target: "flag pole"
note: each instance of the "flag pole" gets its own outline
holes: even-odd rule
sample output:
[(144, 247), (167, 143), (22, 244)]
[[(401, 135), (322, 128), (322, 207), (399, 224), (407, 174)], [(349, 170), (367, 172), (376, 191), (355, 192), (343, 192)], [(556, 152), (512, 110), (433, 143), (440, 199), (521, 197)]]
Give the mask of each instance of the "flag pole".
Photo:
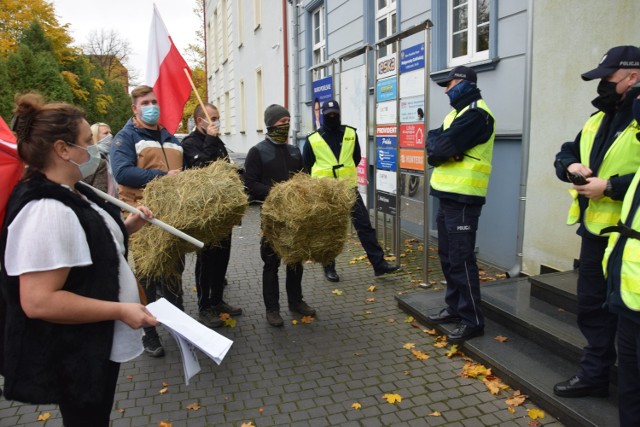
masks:
[(206, 117), (209, 123), (211, 123), (211, 119), (205, 106), (200, 96), (190, 75), (187, 69), (188, 68), (183, 68), (183, 70), (187, 77), (200, 105), (201, 106)]

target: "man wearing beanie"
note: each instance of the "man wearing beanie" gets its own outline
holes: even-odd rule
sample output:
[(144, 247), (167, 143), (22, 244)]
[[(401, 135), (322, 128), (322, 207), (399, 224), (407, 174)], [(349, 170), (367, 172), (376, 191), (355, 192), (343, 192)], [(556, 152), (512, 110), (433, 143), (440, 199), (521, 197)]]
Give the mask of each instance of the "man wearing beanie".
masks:
[[(336, 100), (328, 100), (322, 106), (323, 124), (317, 131), (309, 134), (303, 148), (303, 157), (305, 170), (313, 176), (320, 178), (332, 178), (348, 181), (356, 194), (356, 202), (351, 211), (352, 222), (357, 232), (360, 241), (377, 276), (397, 271), (399, 267), (390, 265), (384, 258), (384, 252), (377, 240), (375, 230), (371, 225), (368, 211), (357, 189), (357, 177), (356, 166), (360, 163), (361, 155), (358, 139), (355, 128), (341, 124), (340, 107)], [(339, 277), (335, 269), (335, 260), (324, 267), (326, 279), (332, 282), (339, 282)]]
[[(610, 371), (616, 360), (615, 338), (616, 334), (617, 316), (609, 311), (611, 302), (607, 294), (607, 283), (603, 274), (602, 262), (612, 227), (617, 225), (622, 211), (622, 202), (633, 178), (640, 165), (640, 146), (636, 137), (638, 123), (633, 118), (632, 108), (634, 99), (640, 94), (640, 88), (634, 86), (640, 79), (640, 49), (634, 46), (618, 46), (610, 49), (602, 58), (597, 67), (581, 75), (583, 80), (588, 81), (598, 79), (597, 96), (591, 103), (598, 111), (590, 116), (574, 141), (564, 143), (556, 157), (556, 174), (559, 179), (573, 184), (570, 189), (573, 199), (567, 220), (568, 225), (580, 223), (577, 232), (581, 239), (577, 286), (577, 300), (578, 306), (577, 323), (587, 342), (583, 350), (578, 371), (572, 378), (554, 385), (554, 393), (561, 397), (607, 396), (609, 392)], [(625, 398), (631, 394), (631, 389), (619, 386), (619, 395)], [(628, 424), (621, 416), (621, 425), (638, 425), (636, 421)], [(636, 404), (636, 420), (640, 418)], [(632, 318), (632, 322), (638, 322), (638, 318)]]
[[(272, 104), (264, 111), (264, 119), (267, 130), (266, 138), (250, 149), (245, 160), (245, 171), (244, 178), (250, 197), (254, 200), (264, 201), (273, 185), (287, 180), (294, 174), (303, 170), (302, 157), (299, 149), (287, 143), (289, 131), (290, 114), (286, 108), (276, 104)], [(263, 272), (263, 296), (266, 309), (266, 317), (269, 324), (276, 327), (283, 326), (284, 322), (280, 314), (278, 271), (281, 261), (267, 241), (262, 237), (260, 247), (261, 256), (264, 263)], [(303, 272), (303, 264), (286, 265), (286, 286), (289, 309), (304, 316), (314, 316), (316, 311), (303, 300), (301, 284)]]

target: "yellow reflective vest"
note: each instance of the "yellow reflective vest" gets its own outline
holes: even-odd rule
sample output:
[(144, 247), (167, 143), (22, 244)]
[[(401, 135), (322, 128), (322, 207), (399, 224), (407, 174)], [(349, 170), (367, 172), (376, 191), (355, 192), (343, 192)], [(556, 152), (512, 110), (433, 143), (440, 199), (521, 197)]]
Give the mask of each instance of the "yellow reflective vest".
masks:
[[(439, 166), (434, 168), (430, 181), (432, 188), (440, 191), (482, 197), (486, 196), (492, 168), (491, 164), (495, 135), (495, 127), (490, 137), (486, 142), (477, 145), (466, 151), (461, 161), (449, 161)], [(446, 116), (443, 122), (443, 130), (448, 129), (456, 118), (466, 112), (472, 106), (483, 109), (495, 119), (491, 111), (482, 98), (464, 108), (459, 113), (454, 109)]]
[[(640, 240), (632, 237), (629, 237), (624, 240), (624, 248), (622, 248), (622, 260), (620, 270), (620, 279), (619, 288), (620, 296), (625, 305), (631, 310), (640, 311)], [(640, 181), (640, 169), (639, 169), (630, 185), (622, 204), (620, 219), (625, 224), (630, 214), (634, 216), (630, 225), (633, 230), (640, 231), (640, 211), (630, 212), (631, 207)], [(611, 232), (609, 238), (608, 245), (603, 258), (603, 268), (606, 276), (608, 272), (609, 258), (620, 238), (620, 233), (616, 232)]]
[[(605, 154), (604, 158), (598, 172), (598, 178), (607, 179), (615, 175), (625, 175), (635, 173), (640, 165), (640, 145), (636, 139), (637, 127), (636, 120), (632, 120), (625, 130), (616, 138)], [(615, 225), (620, 218), (622, 202), (614, 200), (608, 197), (603, 197), (597, 200), (589, 199), (583, 217), (583, 224), (590, 233), (598, 236), (603, 228)], [(604, 112), (597, 112), (588, 120), (582, 130), (580, 142), (580, 157), (583, 164), (589, 168), (590, 156), (596, 135), (604, 117)], [(568, 190), (573, 198), (567, 220), (568, 226), (577, 223), (580, 218), (580, 209), (578, 199), (578, 193), (573, 189)]]
[(311, 177), (324, 178), (331, 177), (347, 181), (353, 187), (357, 187), (357, 170), (353, 158), (356, 140), (356, 136), (355, 129), (346, 125), (339, 159), (337, 159), (328, 144), (317, 131), (308, 136), (309, 141), (315, 157), (315, 162), (311, 169)]

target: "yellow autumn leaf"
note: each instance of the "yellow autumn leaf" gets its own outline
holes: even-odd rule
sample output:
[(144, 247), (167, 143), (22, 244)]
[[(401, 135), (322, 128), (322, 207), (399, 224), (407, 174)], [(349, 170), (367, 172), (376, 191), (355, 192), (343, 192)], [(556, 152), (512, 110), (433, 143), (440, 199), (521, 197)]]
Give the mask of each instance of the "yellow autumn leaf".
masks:
[(169, 383), (165, 382), (164, 380), (162, 383), (163, 387), (168, 387), (169, 385)]
[(463, 367), (461, 374), (462, 377), (471, 378), (475, 378), (484, 377), (491, 374), (491, 370), (480, 364), (475, 363), (467, 362)]
[(118, 407), (117, 412), (121, 413), (121, 414), (125, 412), (125, 409), (121, 408), (119, 408)]
[(535, 408), (532, 409), (528, 409), (527, 411), (527, 415), (533, 420), (540, 419), (544, 418), (545, 414), (542, 410)]
[(406, 349), (411, 349), (415, 348), (415, 343), (407, 343), (403, 345), (403, 348)]
[(415, 318), (413, 316), (409, 316), (404, 319), (405, 324), (406, 323), (410, 323), (415, 321)]
[(292, 323), (293, 325), (297, 325), (299, 323), (298, 320), (294, 319), (293, 318)]
[(193, 287), (192, 290), (193, 292), (197, 292), (197, 288), (195, 287)]
[(517, 390), (515, 391), (514, 391), (513, 395), (506, 399), (505, 402), (507, 405), (516, 407), (522, 405), (528, 396), (523, 394), (518, 390)]
[(158, 425), (158, 427), (172, 427), (172, 423), (171, 422), (161, 421), (160, 421)]
[(372, 285), (368, 287), (367, 291), (370, 292), (375, 292), (377, 288), (376, 287), (375, 285)]
[(437, 332), (435, 328), (431, 329), (423, 329), (422, 331), (427, 334), (430, 335), (434, 336), (437, 335)]
[(510, 406), (506, 409), (512, 414), (516, 413), (515, 412), (515, 408), (514, 408)]
[(443, 348), (447, 346), (448, 344), (448, 342), (446, 336), (438, 336), (440, 337), (436, 337), (436, 339), (434, 343), (434, 347), (439, 348)]
[(508, 337), (503, 336), (499, 335), (494, 338), (494, 339), (499, 342), (504, 342), (508, 341)]
[(159, 394), (162, 394), (160, 395), (167, 393), (168, 391), (168, 387), (166, 387), (162, 388), (159, 392)]
[(351, 260), (350, 259), (349, 264), (356, 264), (356, 261), (355, 260)]
[(412, 350), (413, 355), (419, 360), (426, 360), (430, 358), (430, 356), (426, 353), (413, 349), (415, 350)]
[(430, 412), (429, 416), (440, 417), (442, 415), (439, 411), (435, 411), (431, 413)]
[(492, 395), (496, 395), (499, 393), (500, 389), (499, 384), (499, 380), (489, 380), (485, 378), (481, 381), (483, 381)]
[(305, 324), (309, 324), (313, 322), (314, 321), (314, 317), (312, 316), (303, 316), (301, 319), (301, 323)]
[(402, 401), (402, 397), (398, 394), (384, 394), (383, 397), (388, 403), (398, 403)]
[(237, 322), (235, 319), (231, 318), (224, 320), (224, 326), (225, 326), (233, 328), (235, 327)]
[(51, 416), (50, 412), (46, 412), (39, 415), (38, 414), (37, 421), (47, 421)]
[(451, 347), (445, 354), (448, 358), (452, 358), (454, 355), (458, 354), (458, 346), (459, 345), (455, 344), (451, 346)]
[(254, 422), (248, 421), (250, 422), (243, 422), (241, 425), (241, 427), (254, 427), (256, 426), (252, 423)]
[(361, 404), (356, 402), (351, 405), (352, 408), (357, 410), (362, 408)]
[(343, 295), (343, 291), (338, 289), (334, 289), (332, 292), (332, 294), (336, 295), (340, 296), (338, 295)]
[(367, 298), (366, 301), (368, 303), (372, 303), (376, 301), (376, 298), (372, 297), (371, 298)]

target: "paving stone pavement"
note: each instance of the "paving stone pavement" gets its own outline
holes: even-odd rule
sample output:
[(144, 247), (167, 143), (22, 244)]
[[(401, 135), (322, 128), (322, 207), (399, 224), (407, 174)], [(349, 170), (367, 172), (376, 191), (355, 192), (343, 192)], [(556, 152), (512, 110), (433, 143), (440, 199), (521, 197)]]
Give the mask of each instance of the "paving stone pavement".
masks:
[[(239, 426), (249, 422), (259, 426), (449, 426), (456, 427), (532, 425), (526, 411), (537, 407), (530, 400), (509, 413), (505, 400), (512, 391), (503, 391), (493, 396), (482, 381), (459, 376), (465, 361), (461, 356), (447, 358), (448, 348), (434, 348), (434, 338), (423, 331), (428, 326), (411, 324), (393, 298), (400, 292), (442, 292), (441, 279), (435, 248), (429, 248), (432, 289), (419, 288), (421, 244), (413, 240), (406, 241), (402, 253), (403, 272), (385, 277), (374, 277), (372, 268), (360, 257), (365, 254), (354, 235), (336, 262), (341, 281), (337, 283), (326, 282), (320, 265), (305, 264), (303, 291), (306, 301), (317, 310), (317, 316), (311, 324), (291, 323), (302, 318), (287, 310), (283, 267), (281, 271), (281, 304), (285, 327), (275, 328), (267, 325), (261, 290), (262, 263), (259, 253), (259, 209), (251, 205), (241, 227), (234, 228), (231, 258), (225, 300), (244, 309), (235, 326), (216, 330), (235, 342), (220, 367), (200, 353), (201, 372), (186, 385), (177, 345), (164, 328), (158, 328), (167, 354), (159, 360), (144, 356), (122, 365), (111, 418), (113, 427), (158, 426), (163, 420), (174, 426)], [(26, 405), (0, 399), (0, 426), (62, 426), (59, 413), (55, 405)], [(197, 310), (193, 271), (194, 257), (188, 256), (184, 279), (186, 313), (196, 317)], [(405, 347), (406, 343), (415, 343), (415, 349), (430, 355), (427, 360), (419, 360)], [(563, 425), (547, 414), (538, 424), (555, 427)], [(402, 401), (391, 405), (382, 398), (387, 393), (401, 395)], [(491, 280), (498, 271), (483, 265), (485, 280)], [(201, 405), (199, 410), (186, 409), (193, 402)], [(48, 421), (38, 421), (38, 415), (50, 414)], [(362, 409), (352, 409), (353, 403), (359, 403)]]

